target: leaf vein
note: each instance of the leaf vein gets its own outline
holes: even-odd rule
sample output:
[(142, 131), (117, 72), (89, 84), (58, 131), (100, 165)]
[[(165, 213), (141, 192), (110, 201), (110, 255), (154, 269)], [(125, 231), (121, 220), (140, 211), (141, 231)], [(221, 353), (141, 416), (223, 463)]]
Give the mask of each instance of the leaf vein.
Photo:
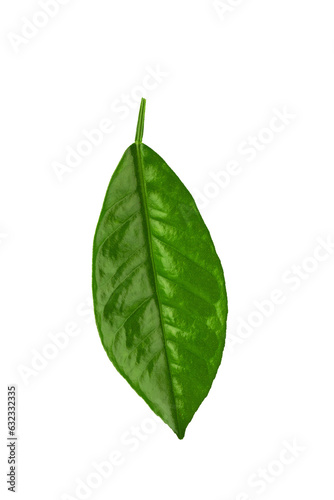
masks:
[(152, 234), (154, 238), (167, 246), (171, 248), (180, 255), (186, 259), (190, 261), (190, 262), (198, 267), (203, 270), (215, 279), (217, 278), (209, 271), (205, 268), (189, 257), (178, 250), (177, 248), (163, 240), (159, 237), (154, 234)]
[(112, 205), (106, 209), (104, 213), (103, 214), (105, 217), (105, 214), (111, 210), (117, 205), (123, 201), (130, 196), (136, 193), (136, 189), (135, 191), (133, 191), (124, 196)]
[(137, 380), (138, 380), (138, 383), (146, 372), (147, 370), (147, 369), (154, 359), (163, 352), (164, 348), (161, 348), (159, 351), (155, 352), (155, 353), (147, 363), (144, 369), (139, 376)]
[(142, 249), (147, 246), (145, 244), (143, 245), (132, 252), (125, 261), (120, 264), (116, 272), (111, 276), (110, 276), (103, 281), (99, 286), (102, 287), (113, 278), (115, 277), (120, 268), (127, 264), (130, 259), (138, 252), (142, 250)]
[[(191, 354), (197, 358), (201, 361), (208, 367), (208, 364), (206, 360), (198, 354), (193, 351), (185, 344), (174, 339), (167, 339), (167, 342), (169, 342), (173, 343), (177, 345), (180, 344), (181, 348), (182, 349), (187, 352)], [(181, 329), (180, 331), (182, 331)], [(186, 333), (185, 331), (184, 333)]]
[(136, 351), (141, 344), (155, 331), (159, 328), (160, 328), (160, 325), (158, 325), (147, 333), (134, 348), (129, 351), (124, 359), (122, 363), (124, 364), (128, 359), (132, 353)]
[(191, 294), (195, 297), (202, 300), (204, 302), (212, 307), (213, 307), (213, 304), (206, 299), (205, 299), (191, 290), (185, 287), (178, 282), (160, 273), (157, 275), (160, 276), (162, 278), (167, 280), (176, 285), (187, 292)]
[(130, 216), (124, 221), (123, 220), (122, 224), (117, 227), (112, 233), (108, 234), (100, 244), (97, 249), (96, 252), (98, 253), (103, 245), (104, 245), (104, 243), (125, 225), (131, 220), (139, 213), (142, 211), (139, 209)]
[(153, 297), (155, 296), (153, 295), (151, 295), (145, 299), (126, 319), (122, 324), (114, 333), (114, 339), (113, 346), (115, 346), (116, 338), (120, 331), (130, 318), (146, 303)]
[(140, 263), (129, 273), (127, 275), (117, 286), (113, 291), (109, 297), (107, 302), (106, 305), (107, 306), (117, 290), (121, 287), (124, 283), (138, 268), (144, 264), (146, 264), (146, 261), (144, 261)]

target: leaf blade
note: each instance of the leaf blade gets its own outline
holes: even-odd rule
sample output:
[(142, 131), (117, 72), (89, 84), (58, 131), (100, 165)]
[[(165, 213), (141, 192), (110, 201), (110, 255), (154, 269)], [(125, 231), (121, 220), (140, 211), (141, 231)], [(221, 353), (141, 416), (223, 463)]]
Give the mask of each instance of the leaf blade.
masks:
[(143, 125), (137, 128), (136, 142), (127, 149), (110, 182), (95, 234), (93, 254), (93, 290), (95, 317), (103, 346), (114, 365), (136, 391), (182, 440), (186, 428), (201, 403), (208, 393), (220, 363), (225, 341), (227, 302), (223, 271), (209, 233), (189, 192), (160, 156), (141, 142)]

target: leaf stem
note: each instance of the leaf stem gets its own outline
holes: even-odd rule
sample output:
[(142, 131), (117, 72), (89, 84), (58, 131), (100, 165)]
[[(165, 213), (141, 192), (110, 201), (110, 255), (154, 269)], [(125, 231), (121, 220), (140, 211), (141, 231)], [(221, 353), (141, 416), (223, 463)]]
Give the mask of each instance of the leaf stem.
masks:
[(144, 130), (145, 108), (146, 108), (146, 99), (142, 98), (139, 112), (137, 126), (135, 139), (135, 143), (142, 143), (143, 134)]

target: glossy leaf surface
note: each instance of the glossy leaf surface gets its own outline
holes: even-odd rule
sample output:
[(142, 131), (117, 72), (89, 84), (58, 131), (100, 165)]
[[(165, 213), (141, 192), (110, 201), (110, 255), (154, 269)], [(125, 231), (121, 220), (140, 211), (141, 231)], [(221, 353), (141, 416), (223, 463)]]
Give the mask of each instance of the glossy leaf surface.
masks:
[(102, 343), (111, 361), (134, 389), (163, 420), (170, 426), (180, 439), (184, 437), (185, 430), (202, 401), (207, 396), (221, 360), (225, 339), (227, 302), (223, 272), (211, 238), (192, 197), (180, 180), (159, 155), (142, 143), (145, 103), (143, 98), (139, 115), (136, 140), (125, 152), (109, 184), (95, 234), (93, 253), (93, 295), (96, 321)]

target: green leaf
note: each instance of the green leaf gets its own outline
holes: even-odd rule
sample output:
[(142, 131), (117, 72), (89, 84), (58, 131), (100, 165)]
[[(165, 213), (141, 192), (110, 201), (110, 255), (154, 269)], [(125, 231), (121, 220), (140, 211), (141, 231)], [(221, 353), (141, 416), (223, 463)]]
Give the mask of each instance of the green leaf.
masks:
[(93, 252), (93, 295), (96, 322), (102, 343), (112, 363), (133, 388), (176, 434), (181, 440), (194, 414), (209, 391), (221, 361), (225, 340), (227, 301), (223, 271), (210, 236), (192, 197), (181, 181), (158, 154), (142, 143), (146, 99), (142, 99), (135, 141), (125, 152), (110, 181), (95, 234)]

